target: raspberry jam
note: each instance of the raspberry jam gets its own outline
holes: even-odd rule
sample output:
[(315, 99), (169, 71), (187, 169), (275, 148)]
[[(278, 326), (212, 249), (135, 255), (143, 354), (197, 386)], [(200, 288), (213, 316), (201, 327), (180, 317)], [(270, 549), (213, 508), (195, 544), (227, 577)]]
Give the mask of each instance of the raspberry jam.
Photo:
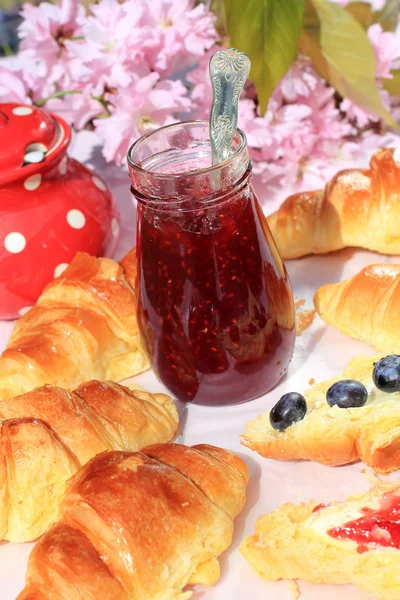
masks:
[(350, 540), (358, 543), (358, 553), (364, 553), (370, 549), (369, 544), (400, 549), (400, 496), (389, 493), (381, 497), (380, 506), (377, 510), (366, 507), (360, 510), (363, 516), (355, 520), (348, 522), (342, 526), (334, 528), (328, 531), (329, 536), (342, 540)]
[[(274, 387), (285, 373), (292, 354), (295, 333), (293, 299), (287, 275), (249, 181), (251, 168), (248, 158), (244, 135), (239, 132), (236, 138), (237, 152), (219, 169), (190, 170), (192, 158), (185, 159), (189, 150), (193, 155), (193, 145), (202, 136), (208, 136), (208, 127), (203, 123), (188, 123), (162, 128), (166, 130), (192, 126), (193, 132), (183, 139), (186, 145), (181, 152), (187, 171), (179, 172), (183, 166), (174, 164), (177, 174), (169, 166), (150, 174), (151, 184), (147, 185), (143, 173), (130, 164), (133, 191), (137, 199), (138, 321), (143, 344), (151, 358), (154, 371), (171, 392), (181, 400), (205, 404), (231, 404), (251, 400)], [(147, 136), (147, 148), (152, 137), (164, 130), (159, 130)], [(174, 144), (183, 137), (175, 136), (172, 140)], [(160, 153), (160, 142), (156, 147)]]

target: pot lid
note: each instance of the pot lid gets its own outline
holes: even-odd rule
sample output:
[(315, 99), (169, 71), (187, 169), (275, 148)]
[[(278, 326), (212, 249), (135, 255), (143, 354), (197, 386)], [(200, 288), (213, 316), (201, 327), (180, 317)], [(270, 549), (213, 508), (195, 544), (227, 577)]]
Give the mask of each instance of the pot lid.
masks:
[(0, 103), (0, 184), (24, 176), (28, 176), (38, 171), (64, 153), (70, 141), (70, 128), (59, 116), (53, 115), (38, 107), (34, 106), (5, 103)]

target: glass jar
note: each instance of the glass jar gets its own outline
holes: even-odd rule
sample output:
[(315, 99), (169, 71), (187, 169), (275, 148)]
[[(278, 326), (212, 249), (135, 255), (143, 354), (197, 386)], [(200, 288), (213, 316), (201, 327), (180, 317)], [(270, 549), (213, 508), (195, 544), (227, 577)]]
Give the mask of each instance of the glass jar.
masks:
[(216, 166), (212, 166), (208, 122), (195, 121), (175, 124), (161, 128), (142, 137), (129, 149), (128, 162), (132, 185), (131, 190), (137, 200), (138, 319), (142, 342), (151, 359), (154, 371), (171, 393), (181, 400), (211, 405), (240, 403), (254, 399), (274, 387), (284, 375), (292, 355), (295, 336), (294, 304), (289, 280), (264, 216), (250, 183), (252, 167), (244, 133), (237, 129), (229, 159)]

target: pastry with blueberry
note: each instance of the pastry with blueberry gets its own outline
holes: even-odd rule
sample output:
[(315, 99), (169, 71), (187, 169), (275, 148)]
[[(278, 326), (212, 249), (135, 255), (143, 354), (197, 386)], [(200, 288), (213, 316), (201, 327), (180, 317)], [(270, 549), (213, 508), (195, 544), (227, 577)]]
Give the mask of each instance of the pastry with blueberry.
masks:
[(386, 356), (368, 357), (360, 356), (351, 360), (342, 377), (314, 385), (305, 392), (304, 396), (296, 391), (284, 394), (275, 404), (270, 411), (247, 423), (242, 438), (242, 443), (265, 457), (286, 460), (302, 459), (315, 461), (326, 465), (335, 466), (353, 463), (360, 460), (379, 473), (389, 473), (400, 468), (400, 355), (394, 354)]

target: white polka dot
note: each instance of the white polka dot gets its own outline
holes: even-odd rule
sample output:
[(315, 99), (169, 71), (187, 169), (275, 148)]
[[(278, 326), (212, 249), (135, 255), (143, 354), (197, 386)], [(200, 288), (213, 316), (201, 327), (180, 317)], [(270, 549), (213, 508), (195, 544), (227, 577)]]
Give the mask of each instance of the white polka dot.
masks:
[(40, 151), (32, 151), (27, 153), (26, 153), (24, 157), (24, 162), (29, 164), (34, 163), (39, 163), (43, 161), (44, 157), (44, 153)]
[(42, 178), (41, 174), (34, 174), (26, 179), (24, 182), (24, 188), (29, 191), (33, 191), (37, 189), (40, 186)]
[(120, 229), (119, 223), (118, 222), (116, 218), (113, 218), (111, 222), (111, 227), (112, 233), (114, 237), (118, 237)]
[(29, 306), (27, 307), (21, 308), (18, 312), (20, 316), (23, 316), (29, 312), (29, 311), (32, 307), (33, 306)]
[(40, 143), (30, 143), (25, 150), (25, 152), (38, 151), (45, 153), (47, 152), (47, 148), (44, 144)]
[(26, 116), (32, 114), (33, 110), (31, 108), (23, 106), (21, 106), (14, 108), (12, 111), (13, 114), (19, 116)]
[(67, 157), (64, 157), (60, 162), (58, 167), (60, 175), (65, 175), (67, 171), (67, 165), (68, 161)]
[(4, 241), (4, 245), (7, 251), (11, 253), (15, 254), (19, 253), (23, 251), (26, 245), (26, 239), (21, 233), (17, 232), (11, 232), (5, 237)]
[(85, 216), (81, 211), (76, 209), (71, 209), (67, 214), (67, 221), (70, 226), (75, 229), (79, 229), (83, 228), (86, 222), (86, 220)]
[(59, 277), (65, 270), (68, 267), (68, 263), (61, 263), (55, 268), (54, 273), (54, 277)]
[(99, 178), (97, 176), (93, 176), (92, 179), (93, 183), (101, 190), (106, 192), (107, 188), (103, 181)]

